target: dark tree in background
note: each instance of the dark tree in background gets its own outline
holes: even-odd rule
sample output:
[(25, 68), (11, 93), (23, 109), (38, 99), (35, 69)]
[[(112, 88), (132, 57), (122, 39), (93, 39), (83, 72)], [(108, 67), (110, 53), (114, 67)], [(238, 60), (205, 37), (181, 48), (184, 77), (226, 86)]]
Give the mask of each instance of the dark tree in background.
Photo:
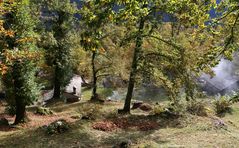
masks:
[(42, 6), (45, 11), (44, 12), (46, 16), (43, 19), (45, 26), (45, 30), (42, 34), (42, 45), (46, 52), (45, 57), (46, 55), (47, 64), (54, 69), (54, 78), (53, 82), (54, 90), (54, 94), (53, 98), (57, 99), (62, 97), (62, 92), (64, 88), (68, 83), (72, 76), (71, 52), (72, 44), (72, 40), (71, 38), (73, 34), (74, 26), (73, 27), (74, 21), (74, 15), (77, 9), (69, 0), (55, 0), (51, 1), (43, 1)]

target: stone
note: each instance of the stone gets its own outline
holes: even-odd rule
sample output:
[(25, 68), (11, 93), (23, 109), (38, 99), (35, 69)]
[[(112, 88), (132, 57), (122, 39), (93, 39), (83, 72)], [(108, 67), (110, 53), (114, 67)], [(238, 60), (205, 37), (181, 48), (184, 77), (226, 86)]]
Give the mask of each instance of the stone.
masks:
[(141, 109), (143, 111), (151, 111), (153, 109), (150, 104), (145, 103), (141, 102), (134, 102), (132, 108), (133, 109)]
[(132, 108), (132, 109), (136, 109), (140, 107), (143, 103), (144, 102), (134, 102)]
[(76, 98), (67, 98), (66, 101), (68, 103), (73, 103), (81, 101), (80, 100), (78, 97)]
[(219, 129), (222, 128), (223, 129), (227, 129), (227, 126), (223, 120), (219, 119), (215, 120), (214, 121), (214, 126)]
[(147, 104), (142, 104), (139, 108), (143, 111), (147, 111), (145, 112), (150, 111), (154, 108), (152, 108), (151, 105)]
[(77, 96), (75, 94), (69, 93), (63, 93), (63, 95), (66, 99), (67, 104), (68, 103), (72, 103), (79, 102), (81, 99)]

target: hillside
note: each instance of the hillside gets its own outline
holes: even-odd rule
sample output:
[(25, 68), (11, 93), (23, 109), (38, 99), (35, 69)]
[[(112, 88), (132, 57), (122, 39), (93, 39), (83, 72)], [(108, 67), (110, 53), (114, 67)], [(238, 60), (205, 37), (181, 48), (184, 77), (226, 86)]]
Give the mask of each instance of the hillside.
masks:
[[(99, 104), (91, 103), (86, 100), (82, 100), (81, 102), (72, 104), (66, 104), (62, 102), (55, 103), (49, 106), (55, 113), (52, 115), (42, 116), (34, 114), (34, 108), (29, 108), (27, 113), (31, 120), (29, 123), (20, 125), (16, 127), (8, 129), (0, 128), (0, 147), (7, 148), (11, 148), (22, 147), (26, 148), (59, 147), (63, 148), (68, 147), (80, 147), (84, 148), (95, 147), (102, 147), (102, 148), (118, 146), (124, 143), (129, 143), (130, 147), (151, 148), (166, 147), (183, 147), (187, 148), (194, 147), (219, 147), (228, 148), (237, 147), (239, 144), (239, 117), (239, 104), (234, 104), (232, 112), (224, 117), (220, 118), (213, 115), (203, 117), (187, 114), (178, 118), (163, 118), (159, 116), (152, 116), (150, 112), (144, 112), (138, 109), (132, 111), (132, 115), (117, 115), (116, 110), (124, 105), (122, 102), (106, 102), (103, 104)], [(70, 129), (64, 133), (58, 134), (48, 135), (42, 127), (58, 119), (65, 119), (70, 125)], [(2, 114), (1, 116), (8, 117), (6, 118), (13, 122), (13, 118)], [(86, 115), (90, 116), (90, 118), (81, 118)]]

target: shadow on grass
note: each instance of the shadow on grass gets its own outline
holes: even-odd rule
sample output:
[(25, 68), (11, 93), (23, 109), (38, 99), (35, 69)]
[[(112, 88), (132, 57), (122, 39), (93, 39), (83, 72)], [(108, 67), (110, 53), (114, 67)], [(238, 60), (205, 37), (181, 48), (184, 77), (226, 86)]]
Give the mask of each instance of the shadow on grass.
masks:
[[(105, 118), (105, 120), (110, 120), (119, 122), (120, 121), (127, 121), (120, 124), (122, 128), (118, 131), (110, 132), (105, 132), (94, 130), (91, 125), (92, 123), (97, 121), (89, 121), (79, 120), (71, 124), (71, 129), (63, 134), (52, 135), (52, 136), (46, 134), (44, 130), (41, 128), (31, 130), (19, 130), (9, 134), (0, 138), (0, 147), (5, 148), (15, 148), (20, 147), (29, 148), (56, 147), (60, 148), (71, 147), (80, 147), (84, 148), (97, 147), (111, 147), (117, 145), (119, 145), (122, 141), (129, 140), (134, 144), (140, 143), (143, 140), (147, 140), (146, 137), (150, 137), (150, 135), (154, 134), (156, 130), (163, 128), (170, 127), (180, 127), (179, 125), (180, 119), (164, 119), (160, 117), (155, 116), (137, 115), (129, 115), (125, 116), (119, 116), (115, 117)], [(139, 130), (133, 127), (136, 127), (147, 122), (151, 122), (159, 124), (152, 129), (143, 130)], [(169, 141), (162, 140), (158, 139), (157, 144), (168, 143)], [(102, 136), (98, 134), (104, 135)]]
[[(115, 109), (115, 104), (108, 103), (102, 110), (102, 108), (104, 105), (86, 102), (80, 102), (72, 104), (66, 104), (63, 102), (59, 102), (49, 107), (54, 109), (54, 111), (59, 112), (71, 109), (79, 110), (80, 107), (81, 112), (85, 112), (89, 109), (92, 109), (94, 107), (100, 111), (93, 110), (94, 115), (98, 113), (102, 116), (100, 116), (94, 120), (80, 120), (72, 123), (71, 128), (68, 132), (62, 134), (49, 136), (45, 133), (43, 129), (22, 129), (15, 131), (11, 133), (5, 133), (1, 136), (0, 141), (0, 147), (7, 148), (13, 148), (22, 147), (27, 148), (58, 147), (56, 148), (75, 147), (89, 148), (94, 147), (111, 147), (120, 143), (125, 140), (131, 140), (135, 144), (136, 144), (146, 139), (156, 132), (157, 130), (170, 127), (175, 128), (179, 128), (183, 127), (182, 122), (183, 118), (163, 118), (159, 116), (145, 115), (135, 114), (127, 115), (109, 114), (109, 109)], [(120, 127), (118, 131), (106, 132), (94, 130), (92, 127), (92, 123), (94, 123), (100, 120), (106, 121), (112, 121)], [(170, 141), (159, 140), (158, 139), (157, 143), (167, 143)], [(147, 123), (153, 123), (152, 125)], [(84, 106), (87, 108), (85, 110)], [(147, 125), (145, 129), (145, 125)]]
[[(119, 146), (122, 142), (126, 142), (129, 141), (133, 143), (131, 144), (139, 144), (145, 141), (147, 141), (147, 137), (153, 134), (155, 132), (153, 131), (148, 131), (144, 132), (140, 131), (123, 131), (115, 134), (111, 134), (109, 137), (102, 139), (101, 144), (104, 145)], [(158, 139), (157, 142), (157, 144), (161, 144), (168, 143), (171, 141), (163, 140)]]
[(59, 148), (74, 147), (80, 147), (84, 148), (93, 147), (97, 146), (96, 139), (91, 136), (84, 128), (78, 125), (76, 127), (76, 123), (70, 126), (73, 127), (68, 131), (64, 133), (60, 134), (52, 135), (47, 135), (45, 131), (44, 130), (40, 128), (33, 130), (21, 131), (17, 131), (17, 132), (10, 135), (11, 136), (2, 137), (0, 141), (0, 147), (3, 148), (15, 148), (19, 147), (30, 148), (42, 148), (55, 147)]

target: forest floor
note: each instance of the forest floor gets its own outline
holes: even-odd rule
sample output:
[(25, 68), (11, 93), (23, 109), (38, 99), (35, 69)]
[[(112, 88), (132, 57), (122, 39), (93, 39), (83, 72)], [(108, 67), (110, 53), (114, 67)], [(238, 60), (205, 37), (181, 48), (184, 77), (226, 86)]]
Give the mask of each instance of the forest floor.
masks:
[[(102, 104), (91, 103), (85, 100), (80, 101), (80, 102), (72, 104), (66, 104), (60, 101), (48, 106), (48, 107), (54, 111), (53, 115), (42, 116), (34, 114), (34, 109), (29, 108), (27, 113), (30, 120), (28, 123), (12, 128), (0, 128), (0, 147), (7, 148), (75, 148), (79, 147), (86, 148), (110, 148), (114, 146), (119, 146), (122, 142), (129, 143), (134, 148), (158, 148), (162, 147), (169, 148), (179, 147), (194, 148), (200, 147), (237, 148), (239, 145), (239, 104), (235, 104), (231, 113), (220, 118), (215, 116), (201, 117), (188, 114), (182, 117), (173, 119), (168, 119), (150, 115), (150, 113), (144, 112), (138, 109), (132, 111), (131, 115), (117, 115), (117, 109), (122, 108), (124, 102), (106, 102)], [(41, 127), (59, 119), (64, 119), (70, 123), (70, 130), (62, 134), (48, 135), (46, 133)], [(8, 116), (5, 114), (1, 114), (0, 116), (7, 118), (11, 122), (13, 122), (13, 117)], [(222, 121), (226, 124), (221, 127), (216, 126), (217, 121)], [(87, 119), (81, 119), (81, 117), (86, 115), (91, 118)], [(0, 106), (0, 111), (3, 112), (4, 107)]]

